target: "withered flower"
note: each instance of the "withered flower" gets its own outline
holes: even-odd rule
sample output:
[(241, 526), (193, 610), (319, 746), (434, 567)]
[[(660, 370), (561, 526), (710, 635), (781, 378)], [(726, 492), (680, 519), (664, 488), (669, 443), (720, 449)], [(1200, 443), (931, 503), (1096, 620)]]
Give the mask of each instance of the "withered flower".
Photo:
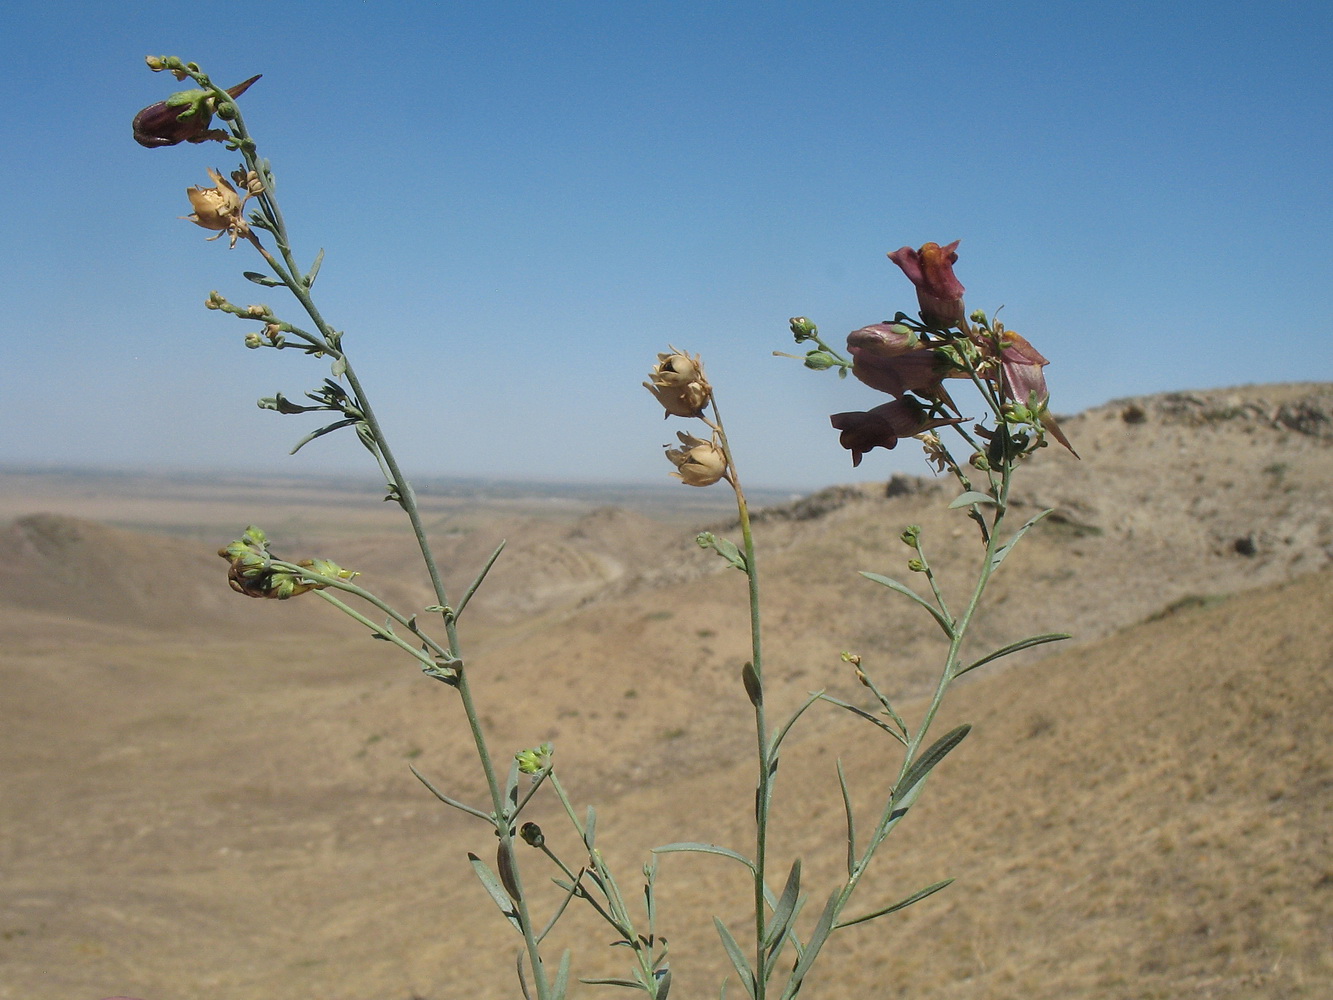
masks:
[(700, 417), (711, 398), (712, 390), (704, 374), (700, 357), (696, 355), (692, 358), (686, 353), (670, 346), (669, 353), (658, 353), (658, 363), (650, 374), (651, 381), (642, 384), (654, 395), (664, 408), (667, 416)]
[[(213, 140), (226, 140), (229, 134), (223, 130), (209, 128), (217, 99), (213, 93), (205, 90), (190, 90), (176, 93), (166, 100), (142, 109), (135, 117), (132, 124), (134, 138), (142, 146), (153, 148), (175, 145), (183, 141), (198, 143)], [(259, 74), (225, 91), (233, 100), (244, 93), (263, 74)]]
[(666, 456), (678, 469), (673, 474), (687, 485), (702, 487), (712, 485), (726, 477), (727, 464), (724, 452), (715, 441), (704, 440), (682, 432), (676, 432), (682, 446), (678, 448), (666, 447)]
[(963, 297), (965, 288), (953, 273), (953, 264), (959, 259), (956, 250), (961, 241), (957, 240), (943, 247), (933, 242), (926, 243), (918, 250), (905, 246), (886, 255), (899, 266), (916, 288), (922, 319), (930, 326), (946, 329), (956, 325), (961, 326), (964, 320)]
[(237, 238), (249, 236), (250, 228), (242, 212), (244, 201), (229, 181), (213, 168), (208, 168), (208, 173), (217, 185), (213, 188), (189, 187), (186, 192), (194, 210), (190, 216), (182, 217), (204, 228), (218, 232), (216, 236), (209, 239), (219, 239), (224, 232), (230, 233), (230, 245), (234, 248)]
[(840, 445), (852, 452), (854, 468), (859, 465), (864, 454), (875, 448), (893, 449), (900, 438), (913, 436), (932, 429), (961, 422), (964, 418), (931, 417), (926, 407), (915, 399), (908, 397), (891, 401), (864, 412), (847, 412), (830, 415), (832, 427), (840, 431)]

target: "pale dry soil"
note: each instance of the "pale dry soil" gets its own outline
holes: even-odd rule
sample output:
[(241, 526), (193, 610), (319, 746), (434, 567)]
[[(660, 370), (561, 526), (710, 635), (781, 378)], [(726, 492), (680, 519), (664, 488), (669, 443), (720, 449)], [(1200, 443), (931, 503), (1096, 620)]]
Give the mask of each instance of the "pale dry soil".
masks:
[[(815, 998), (1326, 997), (1333, 994), (1333, 696), (1333, 388), (1309, 385), (1253, 387), (1119, 401), (1065, 422), (1084, 460), (1043, 452), (1020, 481), (1017, 518), (1054, 506), (999, 574), (972, 653), (1039, 631), (1071, 630), (1076, 640), (980, 670), (960, 685), (938, 725), (974, 724), (891, 839), (853, 909), (862, 913), (948, 876), (956, 883), (905, 912), (840, 932), (802, 995)], [(483, 802), (456, 698), (317, 601), (253, 602), (228, 592), (214, 549), (252, 519), (265, 524), (282, 556), (325, 555), (366, 573), (362, 580), (406, 609), (431, 602), (387, 505), (306, 483), (175, 487), (126, 481), (111, 488), (16, 473), (0, 477), (6, 567), (0, 596), (0, 1000), (99, 997), (364, 1000), (512, 997), (514, 941), (469, 870), (465, 852), (494, 858), (494, 836), (430, 796), (407, 765), (468, 802)], [(442, 497), (431, 518), (456, 593), (504, 536), (509, 545), (464, 624), (469, 668), (501, 754), (551, 738), (570, 793), (599, 807), (599, 841), (627, 887), (655, 844), (691, 838), (749, 850), (753, 731), (738, 672), (747, 654), (743, 578), (691, 542), (697, 526), (734, 534), (720, 509), (671, 512), (658, 503)], [(896, 478), (891, 484), (834, 489), (761, 516), (771, 718), (781, 718), (816, 688), (868, 705), (838, 652), (850, 648), (912, 721), (941, 649), (924, 613), (854, 573), (861, 568), (909, 579), (899, 531), (917, 522), (947, 594), (960, 601), (976, 531), (938, 481)], [(824, 704), (804, 715), (780, 768), (774, 871), (804, 855), (809, 925), (844, 863), (845, 833), (834, 760), (844, 761), (864, 835), (899, 758), (874, 727)], [(710, 922), (715, 913), (743, 936), (746, 891), (734, 862), (673, 854), (662, 861), (660, 930), (672, 941), (673, 997), (714, 996), (727, 964)], [(625, 974), (605, 928), (573, 910), (551, 943), (576, 949), (576, 976)], [(576, 862), (575, 841), (553, 800), (540, 794), (530, 810), (560, 854)], [(523, 874), (536, 885), (553, 872), (528, 851)]]

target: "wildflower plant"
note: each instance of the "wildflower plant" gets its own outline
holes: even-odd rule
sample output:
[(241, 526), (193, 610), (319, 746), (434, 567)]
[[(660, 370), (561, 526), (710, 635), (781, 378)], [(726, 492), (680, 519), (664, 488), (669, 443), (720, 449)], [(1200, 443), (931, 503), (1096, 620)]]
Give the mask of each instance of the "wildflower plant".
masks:
[[(750, 886), (751, 928), (741, 941), (719, 919), (713, 921), (741, 989), (750, 1000), (796, 996), (834, 933), (896, 912), (946, 887), (948, 880), (928, 885), (899, 900), (852, 912), (849, 907), (876, 854), (919, 798), (933, 769), (967, 737), (966, 724), (939, 735), (932, 724), (955, 679), (1006, 654), (1068, 637), (1060, 633), (1023, 637), (970, 662), (963, 657), (964, 641), (990, 580), (1016, 544), (1047, 512), (1012, 528), (1008, 520), (1012, 479), (1023, 460), (1053, 439), (1073, 450), (1049, 409), (1043, 357), (1026, 340), (983, 312), (965, 313), (962, 284), (954, 273), (958, 243), (903, 248), (888, 255), (916, 288), (919, 310), (852, 331), (843, 351), (825, 342), (809, 318), (793, 318), (789, 324), (806, 368), (852, 376), (892, 398), (869, 410), (832, 414), (831, 423), (856, 466), (871, 452), (916, 439), (933, 468), (956, 479), (962, 492), (948, 505), (973, 519), (978, 539), (977, 572), (970, 592), (946, 595), (932, 568), (921, 528), (903, 529), (907, 569), (925, 581), (919, 589), (874, 571), (861, 576), (916, 604), (945, 634), (947, 649), (933, 694), (915, 722), (910, 722), (873, 679), (871, 667), (852, 651), (841, 657), (874, 700), (873, 711), (818, 690), (779, 718), (771, 717), (766, 686), (759, 571), (751, 515), (713, 389), (700, 357), (674, 347), (658, 355), (645, 385), (668, 418), (688, 424), (664, 451), (682, 484), (700, 489), (723, 484), (736, 495), (739, 543), (705, 531), (696, 540), (746, 577), (751, 644), (737, 687), (751, 706), (756, 757), (753, 842), (738, 847), (683, 840), (658, 847), (635, 875), (643, 884), (628, 895), (597, 843), (597, 812), (574, 806), (558, 773), (554, 746), (548, 743), (507, 753), (507, 766), (491, 747), (472, 689), (459, 629), (470, 601), (501, 554), (502, 542), (459, 596), (447, 593), (410, 482), (401, 469), (354, 366), (343, 334), (324, 319), (312, 295), (323, 251), (307, 263), (298, 257), (276, 199), (273, 171), (249, 132), (236, 100), (258, 77), (224, 90), (194, 64), (171, 57), (148, 57), (149, 68), (194, 84), (136, 115), (133, 138), (148, 148), (216, 142), (241, 162), (228, 174), (205, 166), (213, 185), (187, 188), (191, 222), (257, 252), (266, 270), (242, 272), (251, 283), (291, 294), (291, 306), (238, 305), (214, 290), (205, 306), (250, 325), (243, 342), (250, 349), (297, 350), (327, 365), (323, 379), (298, 403), (280, 393), (258, 404), (281, 414), (327, 413), (329, 422), (302, 437), (295, 450), (318, 437), (349, 431), (372, 457), (385, 481), (386, 499), (398, 504), (408, 520), (433, 587), (434, 605), (401, 610), (353, 582), (357, 574), (321, 557), (292, 562), (275, 557), (265, 532), (253, 525), (220, 550), (232, 589), (251, 597), (283, 600), (309, 593), (328, 603), (412, 658), (423, 674), (455, 690), (489, 794), (484, 804), (463, 802), (412, 768), (437, 799), (489, 828), (496, 844), (493, 856), (469, 853), (469, 864), (518, 941), (518, 979), (527, 1000), (560, 1000), (567, 994), (575, 958), (567, 949), (553, 961), (544, 950), (548, 936), (571, 904), (588, 907), (613, 930), (613, 945), (628, 949), (628, 968), (623, 977), (582, 981), (626, 988), (665, 1000), (672, 984), (667, 943), (656, 924), (657, 855), (690, 852), (724, 856), (744, 867)], [(835, 768), (844, 805), (845, 875), (830, 886), (808, 886), (800, 857), (780, 864), (769, 848), (779, 757), (798, 720), (822, 702), (851, 713), (896, 747), (898, 774), (886, 798), (870, 816), (858, 815), (841, 762)], [(573, 832), (553, 835), (524, 816), (535, 795), (553, 794)], [(534, 893), (529, 863), (547, 865), (558, 895)], [(953, 395), (968, 388), (969, 405), (980, 405), (982, 416), (968, 416)]]

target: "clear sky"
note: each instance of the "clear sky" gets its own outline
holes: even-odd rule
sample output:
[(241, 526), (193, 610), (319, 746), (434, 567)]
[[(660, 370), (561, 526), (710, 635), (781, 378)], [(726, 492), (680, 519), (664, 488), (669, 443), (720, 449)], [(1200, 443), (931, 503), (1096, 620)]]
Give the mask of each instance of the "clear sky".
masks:
[(872, 453), (855, 473), (827, 421), (829, 412), (869, 408), (887, 397), (769, 355), (792, 348), (787, 317), (806, 313), (832, 338), (916, 306), (910, 286), (883, 254), (902, 245), (958, 239), (969, 308), (996, 309), (1047, 356), (1055, 412), (1068, 413), (1127, 394), (1333, 377), (1333, 63), (1333, 7), (1312, 2), (590, 2), (54, 3), (12, 5), (0, 41), (0, 163), (8, 192), (1, 231), (0, 462), (377, 473), (350, 435), (321, 439), (290, 460), (284, 453), (314, 422), (257, 410), (255, 398), (316, 387), (328, 369), (295, 353), (245, 350), (247, 324), (201, 308), (211, 288), (239, 302), (264, 301), (296, 319), (296, 307), (239, 277), (261, 262), (188, 224), (184, 189), (237, 162), (217, 144), (145, 150), (131, 141), (130, 118), (179, 86), (142, 64), (148, 53), (193, 59), (225, 86), (262, 71), (241, 107), (273, 169), (299, 256), (327, 249), (316, 295), (362, 374), (408, 468), (422, 474), (667, 482), (661, 447), (684, 422), (666, 421), (640, 383), (667, 342), (704, 354), (744, 476), (754, 485), (807, 488), (925, 468), (912, 444)]

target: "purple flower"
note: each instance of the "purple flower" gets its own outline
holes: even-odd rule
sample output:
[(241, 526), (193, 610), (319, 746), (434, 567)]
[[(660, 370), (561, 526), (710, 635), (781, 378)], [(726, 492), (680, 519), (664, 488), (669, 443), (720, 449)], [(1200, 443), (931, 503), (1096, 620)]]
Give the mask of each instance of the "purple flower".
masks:
[[(209, 128), (214, 110), (214, 98), (210, 92), (199, 90), (179, 92), (167, 100), (142, 109), (135, 117), (132, 124), (134, 138), (141, 145), (152, 148), (175, 145), (184, 141), (195, 143), (227, 138), (226, 132)], [(261, 73), (225, 91), (233, 99), (239, 96), (261, 77)]]
[(935, 348), (920, 346), (919, 336), (907, 327), (897, 324), (877, 324), (859, 329), (848, 335), (847, 347), (853, 359), (853, 374), (861, 381), (872, 388), (899, 397), (908, 392), (917, 392), (926, 396), (938, 395), (943, 379), (955, 373), (947, 358), (938, 353)]
[(854, 411), (830, 415), (832, 427), (840, 431), (840, 445), (852, 452), (854, 468), (859, 465), (864, 454), (877, 447), (893, 450), (900, 438), (912, 436), (934, 428), (961, 422), (964, 418), (931, 417), (923, 404), (911, 398), (904, 398), (891, 401), (864, 412)]
[(944, 329), (961, 324), (964, 318), (963, 303), (964, 287), (953, 273), (953, 265), (958, 259), (957, 248), (961, 241), (956, 241), (943, 247), (933, 242), (926, 243), (918, 251), (906, 246), (888, 254), (889, 259), (899, 266), (916, 288), (922, 318), (928, 325)]

